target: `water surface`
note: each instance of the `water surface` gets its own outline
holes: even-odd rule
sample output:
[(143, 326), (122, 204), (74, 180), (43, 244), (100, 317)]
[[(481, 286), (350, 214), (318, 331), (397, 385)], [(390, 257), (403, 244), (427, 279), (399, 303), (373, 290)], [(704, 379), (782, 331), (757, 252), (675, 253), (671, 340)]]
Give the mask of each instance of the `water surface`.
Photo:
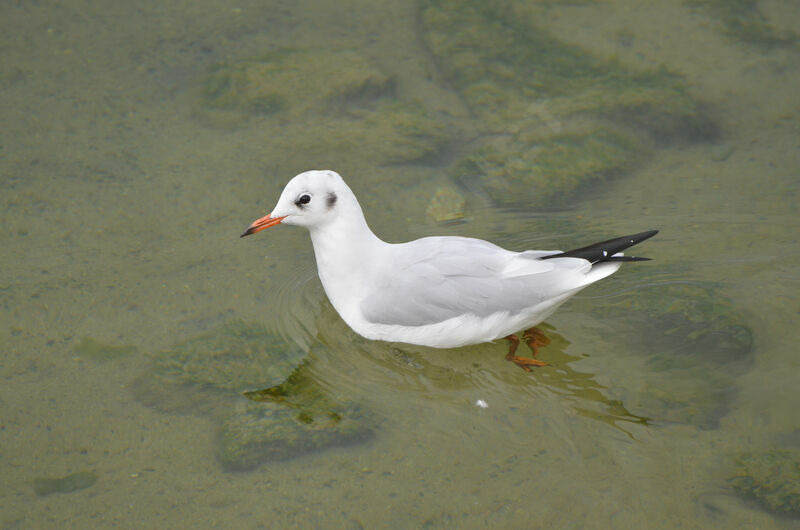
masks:
[[(520, 6), (561, 45), (632, 73), (664, 68), (681, 76), (704, 126), (649, 136), (630, 164), (548, 201), (537, 188), (510, 201), (458, 176), (457, 164), (475, 145), (519, 134), (579, 125), (553, 118), (555, 107), (533, 96), (526, 115), (486, 112), (455, 85), (422, 16), (427, 3), (359, 2), (120, 3), (103, 5), (74, 1), (3, 6), (0, 143), (2, 247), (0, 258), (1, 424), (0, 527), (470, 527), (794, 527), (796, 520), (739, 495), (730, 486), (740, 452), (797, 451), (800, 441), (798, 237), (800, 55), (792, 31), (800, 25), (793, 2), (763, 1), (748, 16), (760, 23), (760, 40), (731, 31), (730, 15), (698, 2), (546, 2)], [(308, 168), (335, 168), (352, 185), (376, 234), (392, 242), (439, 233), (487, 238), (512, 249), (557, 248), (654, 228), (662, 231), (638, 252), (656, 261), (628, 266), (568, 304), (546, 322), (553, 343), (540, 354), (554, 366), (529, 374), (504, 361), (504, 343), (445, 351), (369, 342), (347, 329), (329, 305), (315, 274), (311, 245), (303, 229), (283, 227), (241, 241), (237, 236), (251, 220), (270, 210), (288, 178)], [(375, 435), (361, 444), (329, 449), (235, 473), (224, 471), (215, 455), (219, 427), (210, 416), (160, 412), (137, 399), (130, 385), (151, 363), (149, 355), (234, 319), (263, 323), (315, 353), (314, 378), (330, 393), (358, 400), (375, 415)], [(223, 66), (239, 68), (286, 49), (329, 54), (367, 72), (374, 91), (349, 95), (339, 111), (297, 104), (325, 93), (342, 78), (327, 71), (294, 79), (293, 99), (243, 108), (208, 104), (208, 79)], [(708, 351), (724, 351), (725, 336), (694, 351), (669, 350), (683, 340), (658, 327), (643, 332), (641, 315), (617, 308), (672, 284), (707, 287), (753, 338), (744, 359), (708, 358)], [(35, 480), (93, 471), (98, 482), (87, 489), (37, 497)], [(433, 195), (454, 189), (463, 202), (457, 222), (439, 222), (428, 212)], [(75, 349), (87, 337), (125, 353), (104, 359)], [(382, 115), (422, 129), (417, 142)], [(515, 66), (498, 62), (486, 69), (512, 79)], [(612, 115), (613, 129), (630, 131)]]

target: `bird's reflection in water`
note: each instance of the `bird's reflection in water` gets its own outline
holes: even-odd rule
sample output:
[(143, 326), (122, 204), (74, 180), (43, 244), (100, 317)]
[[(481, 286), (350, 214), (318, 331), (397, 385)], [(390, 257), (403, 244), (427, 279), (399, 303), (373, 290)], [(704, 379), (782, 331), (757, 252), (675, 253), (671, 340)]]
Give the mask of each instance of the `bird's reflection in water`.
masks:
[(565, 350), (570, 343), (561, 335), (555, 332), (554, 326), (544, 324), (539, 326), (551, 340), (550, 344), (541, 350), (540, 355), (545, 356), (550, 366), (536, 370), (536, 381), (554, 392), (572, 399), (576, 412), (580, 415), (604, 422), (625, 432), (628, 436), (633, 437), (631, 433), (622, 427), (625, 423), (649, 425), (652, 419), (629, 412), (621, 400), (608, 398), (605, 393), (607, 388), (595, 380), (595, 374), (575, 371), (569, 363), (580, 360), (579, 356), (567, 354)]
[(504, 359), (508, 349), (506, 341), (451, 349), (437, 349), (365, 340), (351, 332), (332, 311), (323, 311), (320, 324), (320, 340), (328, 351), (320, 354), (320, 362), (327, 366), (317, 374), (337, 372), (354, 386), (369, 386), (373, 389), (365, 391), (373, 396), (395, 390), (440, 402), (462, 403), (465, 395), (488, 388), (496, 389), (499, 384), (515, 395), (514, 400), (532, 398), (544, 391), (560, 396), (571, 405), (575, 414), (603, 422), (633, 437), (626, 424), (649, 425), (652, 419), (629, 412), (622, 401), (608, 397), (607, 388), (598, 382), (594, 373), (576, 371), (570, 364), (580, 360), (581, 356), (565, 353), (570, 342), (557, 332), (554, 327), (546, 324), (538, 326), (552, 342), (540, 349), (538, 358), (549, 363), (546, 367), (536, 368), (528, 374)]

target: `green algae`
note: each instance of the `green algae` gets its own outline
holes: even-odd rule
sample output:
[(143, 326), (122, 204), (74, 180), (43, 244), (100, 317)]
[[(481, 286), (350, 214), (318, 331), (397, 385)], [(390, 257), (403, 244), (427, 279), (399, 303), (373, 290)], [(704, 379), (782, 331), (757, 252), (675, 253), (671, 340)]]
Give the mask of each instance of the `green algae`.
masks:
[(533, 135), (518, 134), (511, 137), (498, 137), (491, 140), (484, 146), (472, 152), (459, 162), (452, 173), (461, 181), (476, 182), (498, 203), (511, 204), (526, 196), (528, 204), (540, 207), (555, 207), (561, 199), (589, 183), (613, 176), (631, 166), (638, 159), (641, 148), (631, 137), (603, 127), (596, 127), (590, 130), (549, 136), (538, 139)]
[(432, 116), (420, 105), (388, 99), (382, 99), (367, 107), (352, 111), (346, 116), (323, 119), (307, 128), (311, 132), (305, 139), (299, 138), (295, 148), (307, 147), (306, 152), (318, 151), (322, 152), (339, 151), (346, 153), (364, 151), (367, 157), (382, 165), (416, 161), (438, 154), (451, 140), (446, 127), (440, 120)]
[(153, 355), (153, 364), (150, 370), (134, 382), (133, 389), (138, 399), (145, 404), (169, 412), (197, 413), (210, 416), (217, 420), (219, 432), (217, 454), (225, 470), (248, 470), (267, 460), (286, 459), (333, 445), (342, 445), (360, 440), (372, 433), (360, 406), (346, 399), (330, 397), (310, 374), (310, 358), (307, 352), (277, 336), (261, 325), (235, 321)]
[(372, 433), (366, 425), (364, 411), (356, 404), (347, 400), (333, 400), (323, 392), (313, 378), (309, 376), (307, 365), (302, 365), (281, 385), (245, 394), (249, 401), (236, 409), (222, 422), (218, 455), (225, 470), (250, 470), (263, 461), (285, 459), (333, 445), (343, 445), (365, 439)]
[(217, 65), (205, 81), (203, 89), (203, 101), (209, 108), (231, 109), (264, 115), (285, 112), (296, 115), (312, 110), (323, 112), (333, 110), (340, 110), (348, 105), (382, 96), (391, 96), (394, 91), (393, 79), (369, 65), (367, 61), (356, 53), (347, 51), (301, 50), (283, 49), (258, 57)]
[(260, 325), (236, 321), (226, 324), (221, 328), (177, 344), (169, 349), (154, 355), (155, 371), (162, 380), (208, 386), (215, 389), (241, 392), (249, 389), (278, 384), (284, 381), (305, 358), (306, 354), (301, 348), (282, 339)]
[(261, 57), (247, 58), (217, 66), (204, 82), (198, 116), (215, 125), (238, 127), (249, 117), (277, 120), (272, 124), (281, 127), (281, 136), (270, 140), (284, 145), (287, 151), (302, 153), (303, 158), (317, 160), (321, 163), (340, 165), (329, 159), (332, 153), (340, 153), (343, 160), (361, 159), (373, 166), (416, 161), (437, 154), (451, 141), (445, 121), (433, 115), (419, 102), (397, 100), (394, 80), (354, 52), (308, 49), (304, 50), (280, 50)]
[(747, 44), (763, 50), (796, 46), (800, 40), (799, 34), (789, 31), (779, 33), (769, 22), (759, 7), (759, 0), (687, 0), (684, 4), (690, 7), (701, 9), (719, 21), (726, 36), (733, 40)]
[[(705, 429), (715, 429), (719, 424), (719, 420), (728, 413), (737, 389), (736, 377), (752, 363), (753, 339), (752, 332), (740, 313), (714, 283), (668, 283), (661, 281), (637, 289), (629, 296), (620, 297), (618, 301), (608, 301), (591, 310), (604, 318), (615, 317), (636, 332), (625, 335), (625, 340), (644, 356), (644, 372), (635, 388), (626, 388), (621, 381), (617, 389), (631, 407), (659, 421), (686, 423)], [(631, 272), (647, 279), (648, 272)]]
[(469, 187), (477, 184), (497, 203), (510, 204), (533, 201), (540, 206), (599, 181), (625, 173), (648, 153), (648, 141), (713, 136), (715, 129), (691, 94), (683, 77), (662, 67), (644, 71), (629, 69), (617, 61), (600, 58), (575, 45), (563, 43), (538, 23), (536, 7), (525, 2), (427, 0), (421, 4), (421, 35), (448, 84), (454, 88), (475, 116), (480, 138), (452, 168), (452, 175)]
[[(641, 333), (637, 338), (645, 345), (653, 345), (652, 351), (661, 351), (667, 353), (662, 357), (653, 359), (650, 364), (655, 369), (663, 370), (685, 365), (687, 356), (716, 365), (736, 366), (739, 361), (749, 361), (753, 346), (753, 333), (729, 298), (721, 293), (718, 285), (710, 282), (681, 283), (672, 281), (652, 284), (636, 290), (635, 296), (628, 296), (610, 304), (604, 304), (603, 313), (634, 320), (651, 331)], [(635, 273), (646, 278), (646, 273)], [(662, 346), (655, 348), (656, 342)], [(669, 345), (665, 351), (663, 344)]]
[(614, 389), (632, 409), (651, 418), (656, 423), (676, 423), (690, 425), (706, 430), (718, 429), (720, 420), (730, 411), (730, 404), (735, 397), (737, 389), (735, 379), (732, 375), (726, 372), (695, 365), (689, 365), (679, 369), (652, 371), (647, 370), (637, 379), (635, 388), (625, 388), (625, 381), (615, 382)]
[(97, 481), (98, 475), (91, 471), (83, 471), (70, 474), (64, 477), (56, 478), (38, 478), (34, 479), (33, 484), (34, 490), (37, 496), (44, 496), (56, 493), (69, 493), (92, 487)]
[(74, 346), (73, 350), (77, 355), (98, 360), (106, 360), (120, 358), (135, 353), (138, 347), (132, 346), (122, 346), (105, 344), (89, 337), (83, 337), (79, 343)]
[(748, 452), (739, 454), (735, 458), (736, 474), (728, 480), (735, 492), (744, 498), (756, 501), (759, 505), (774, 513), (794, 517), (800, 517), (800, 455), (794, 452), (775, 450), (758, 453)]
[(530, 105), (545, 101), (554, 114), (564, 117), (578, 112), (593, 111), (606, 115), (623, 113), (627, 119), (643, 112), (649, 113), (648, 122), (655, 120), (651, 127), (659, 127), (657, 116), (663, 116), (672, 122), (676, 116), (691, 120), (697, 116), (697, 105), (688, 93), (688, 87), (680, 76), (663, 68), (647, 71), (634, 71), (615, 61), (597, 58), (580, 47), (564, 43), (535, 23), (535, 15), (526, 11), (526, 4), (520, 2), (429, 0), (423, 3), (421, 18), (424, 38), (445, 76), (473, 110), (497, 132), (504, 132), (510, 123), (528, 118)]
[(444, 186), (439, 186), (435, 189), (426, 209), (426, 218), (437, 223), (447, 223), (460, 222), (463, 218), (465, 214), (466, 200), (462, 194), (453, 186), (446, 185)]

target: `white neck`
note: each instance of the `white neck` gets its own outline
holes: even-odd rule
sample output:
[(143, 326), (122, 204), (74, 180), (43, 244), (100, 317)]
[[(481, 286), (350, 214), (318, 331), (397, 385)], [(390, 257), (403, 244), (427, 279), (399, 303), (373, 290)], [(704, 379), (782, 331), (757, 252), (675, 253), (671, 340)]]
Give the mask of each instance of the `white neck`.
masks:
[(360, 207), (347, 209), (347, 214), (343, 212), (331, 222), (309, 228), (317, 264), (318, 274), (329, 299), (339, 314), (348, 322), (358, 314), (358, 303), (365, 294), (364, 285), (383, 265), (379, 262), (380, 248), (388, 244), (379, 239), (370, 229), (367, 224)]

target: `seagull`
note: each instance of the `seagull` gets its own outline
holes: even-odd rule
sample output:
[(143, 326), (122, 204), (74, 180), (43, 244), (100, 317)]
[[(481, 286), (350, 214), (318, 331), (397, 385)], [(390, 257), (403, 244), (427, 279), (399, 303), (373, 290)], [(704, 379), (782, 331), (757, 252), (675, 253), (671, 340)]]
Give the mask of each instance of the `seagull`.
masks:
[[(368, 339), (412, 344), (438, 348), (452, 348), (504, 339), (510, 342), (506, 358), (527, 371), (548, 363), (536, 359), (538, 348), (550, 342), (535, 326), (547, 318), (563, 303), (582, 289), (616, 272), (623, 262), (641, 261), (649, 259), (622, 255), (622, 251), (657, 234), (655, 230), (612, 239), (570, 251), (543, 250), (511, 251), (484, 240), (453, 236), (426, 237), (405, 243), (394, 244), (383, 241), (369, 228), (356, 196), (338, 173), (330, 170), (314, 170), (298, 174), (288, 182), (272, 212), (251, 222), (240, 238), (280, 224), (304, 226), (310, 231), (320, 281), (329, 300), (342, 319), (358, 334)], [(515, 354), (521, 340), (516, 334), (520, 331), (534, 358), (519, 357)]]

